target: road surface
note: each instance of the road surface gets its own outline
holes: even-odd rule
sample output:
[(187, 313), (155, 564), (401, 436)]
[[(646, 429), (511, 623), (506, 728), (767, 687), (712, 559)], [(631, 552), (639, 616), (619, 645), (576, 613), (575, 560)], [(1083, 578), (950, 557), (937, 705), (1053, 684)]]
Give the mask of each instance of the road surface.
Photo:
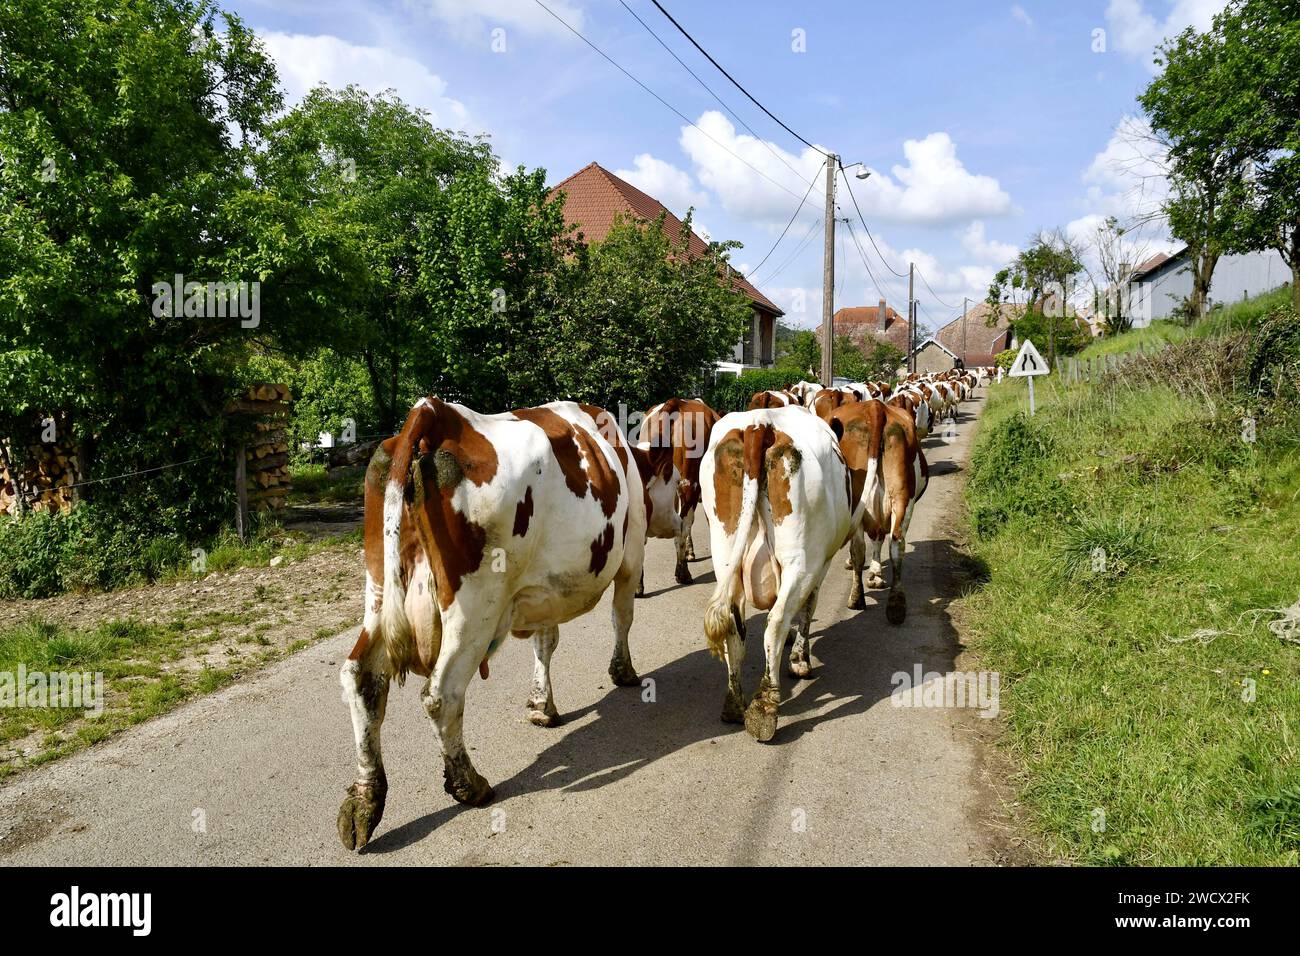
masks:
[[(801, 682), (784, 675), (780, 725), (774, 742), (760, 745), (739, 726), (720, 723), (726, 667), (708, 655), (700, 621), (713, 581), (703, 514), (694, 534), (701, 560), (693, 563), (694, 585), (675, 585), (671, 541), (649, 542), (645, 598), (638, 601), (631, 639), (633, 660), (654, 691), (614, 687), (605, 673), (611, 647), (609, 595), (593, 613), (563, 627), (553, 666), (555, 700), (565, 721), (558, 729), (535, 728), (524, 718), (533, 658), (528, 641), (510, 641), (493, 660), (490, 679), (471, 684), (464, 733), (478, 770), (496, 787), (497, 801), (479, 810), (459, 806), (442, 790), (442, 764), (431, 724), (418, 700), (419, 677), (391, 694), (383, 734), (389, 793), (384, 819), (369, 847), (356, 855), (341, 848), (335, 817), (355, 764), (350, 722), (339, 692), (338, 669), (355, 640), (355, 629), (320, 643), (237, 684), (56, 763), (18, 774), (0, 787), (0, 865), (513, 864), (866, 864), (981, 865), (1000, 859), (967, 713), (891, 706), (894, 672), (950, 671), (959, 647), (945, 607), (954, 594), (955, 553), (947, 535), (955, 511), (981, 395), (965, 405), (956, 440), (925, 442), (932, 478), (912, 524), (906, 567), (909, 615), (902, 628), (886, 624), (882, 591), (869, 591), (866, 611), (845, 610), (849, 574), (837, 557), (823, 589), (813, 639), (814, 675)], [(754, 691), (762, 672), (762, 614), (750, 615), (745, 695)]]

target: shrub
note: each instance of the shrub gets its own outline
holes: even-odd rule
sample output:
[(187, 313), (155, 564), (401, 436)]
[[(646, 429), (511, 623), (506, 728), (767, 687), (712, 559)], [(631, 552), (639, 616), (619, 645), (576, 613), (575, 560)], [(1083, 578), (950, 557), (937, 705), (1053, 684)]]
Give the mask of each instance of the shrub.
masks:
[(993, 535), (1015, 515), (1068, 517), (1073, 511), (1073, 503), (1063, 483), (1048, 467), (1054, 449), (1047, 433), (1023, 412), (1018, 412), (992, 426), (973, 456), (970, 486), (972, 520), (978, 535), (983, 538)]
[(996, 354), (994, 361), (995, 367), (1009, 371), (1016, 356), (1018, 351), (1017, 349), (1008, 349)]
[(1245, 364), (1245, 384), (1251, 394), (1265, 398), (1276, 398), (1285, 395), (1294, 395), (1297, 378), (1300, 374), (1300, 315), (1288, 308), (1275, 311), (1252, 336), (1252, 342)]
[(761, 391), (784, 389), (801, 380), (803, 376), (798, 369), (749, 369), (736, 376), (720, 375), (710, 388), (706, 390), (705, 399), (710, 406), (720, 413), (745, 410), (754, 394)]

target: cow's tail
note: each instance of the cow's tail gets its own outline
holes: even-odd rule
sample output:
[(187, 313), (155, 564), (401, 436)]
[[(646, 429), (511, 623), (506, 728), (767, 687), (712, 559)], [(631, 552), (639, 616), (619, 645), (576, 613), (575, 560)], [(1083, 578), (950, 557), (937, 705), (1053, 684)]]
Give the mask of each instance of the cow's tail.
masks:
[(412, 625), (405, 611), (406, 594), (401, 565), (401, 536), (405, 505), (405, 494), (416, 446), (436, 417), (436, 412), (428, 400), (424, 400), (410, 412), (398, 436), (384, 490), (383, 507), (383, 591), (377, 639), (383, 642), (389, 664), (389, 674), (403, 684), (411, 660), (414, 639)]
[[(736, 575), (741, 572), (741, 567), (765, 483), (765, 453), (775, 440), (775, 430), (771, 424), (749, 426), (745, 429), (743, 441), (743, 456), (742, 501), (731, 550), (724, 566), (718, 573), (714, 590), (705, 610), (704, 627), (710, 652), (714, 657), (723, 658), (727, 638), (735, 626), (739, 614), (730, 601)], [(759, 533), (763, 534), (764, 523), (759, 521)]]

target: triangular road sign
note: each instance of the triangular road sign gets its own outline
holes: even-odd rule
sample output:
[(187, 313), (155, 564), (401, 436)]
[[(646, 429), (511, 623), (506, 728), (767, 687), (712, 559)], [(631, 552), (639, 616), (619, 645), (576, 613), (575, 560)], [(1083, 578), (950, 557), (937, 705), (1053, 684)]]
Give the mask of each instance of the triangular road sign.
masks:
[(1050, 374), (1050, 368), (1029, 339), (1025, 339), (1007, 374), (1013, 377), (1020, 377)]

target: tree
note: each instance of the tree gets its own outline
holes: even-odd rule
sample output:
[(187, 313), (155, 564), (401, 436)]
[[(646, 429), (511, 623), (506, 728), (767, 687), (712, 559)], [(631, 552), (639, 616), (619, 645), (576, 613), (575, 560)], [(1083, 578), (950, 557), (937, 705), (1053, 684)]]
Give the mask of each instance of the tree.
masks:
[(1059, 229), (1051, 232), (1040, 231), (1007, 267), (997, 272), (986, 299), (990, 306), (988, 321), (992, 325), (1003, 312), (1003, 305), (1011, 305), (1011, 324), (1019, 340), (1034, 336), (1047, 337), (1048, 364), (1054, 364), (1058, 349), (1058, 336), (1064, 351), (1072, 351), (1076, 346), (1078, 323), (1069, 304), (1076, 278), (1083, 270), (1080, 251)]
[(1244, 185), (1247, 196), (1241, 245), (1248, 249), (1276, 249), (1291, 268), (1292, 305), (1300, 311), (1300, 6), (1293, 0), (1237, 0), (1215, 19), (1211, 33), (1222, 48), (1222, 66), (1229, 77), (1224, 81), (1238, 93), (1226, 107), (1231, 127), (1231, 137), (1246, 155)]
[(664, 230), (664, 216), (653, 222), (618, 219), (603, 240), (573, 261), (579, 274), (568, 286), (570, 291), (532, 349), (532, 362), (551, 369), (554, 391), (543, 398), (576, 398), (614, 407), (621, 402), (632, 408), (644, 408), (671, 395), (699, 394), (711, 363), (727, 356), (753, 319), (750, 301), (728, 283), (728, 253), (735, 243), (710, 243), (703, 255), (691, 255), (689, 244), (691, 215), (687, 215), (680, 233), (674, 237)]
[(797, 370), (801, 378), (815, 380), (820, 376), (821, 350), (817, 334), (812, 331), (805, 330), (791, 330), (788, 336), (777, 335), (777, 353), (774, 364), (775, 368)]
[(346, 264), (332, 275), (315, 277), (314, 287), (319, 299), (332, 303), (332, 311), (295, 335), (281, 335), (273, 347), (303, 357), (323, 345), (362, 362), (369, 378), (370, 403), (382, 428), (395, 428), (405, 416), (415, 392), (432, 390), (439, 377), (429, 371), (427, 333), (432, 305), (417, 282), (426, 264), (429, 234), (446, 223), (448, 192), (459, 178), (473, 174), (489, 183), (497, 173), (496, 161), (485, 142), (438, 129), (430, 123), (427, 112), (407, 106), (391, 91), (375, 97), (352, 85), (338, 92), (323, 86), (315, 89), (271, 130), (270, 147), (259, 165), (268, 191), (307, 211), (315, 233), (332, 235), (347, 248)]
[(1094, 291), (1094, 305), (1103, 315), (1108, 333), (1115, 334), (1131, 329), (1133, 317), (1127, 312), (1128, 300), (1126, 291), (1138, 268), (1148, 257), (1151, 246), (1141, 238), (1128, 238), (1133, 234), (1113, 216), (1107, 216), (1086, 239), (1091, 248), (1097, 272), (1088, 272)]
[(1203, 316), (1214, 269), (1223, 253), (1245, 251), (1249, 245), (1248, 185), (1244, 174), (1249, 154), (1242, 137), (1234, 131), (1236, 116), (1252, 93), (1239, 70), (1232, 68), (1233, 55), (1220, 32), (1200, 33), (1190, 28), (1159, 47), (1159, 60), (1164, 68), (1139, 98), (1150, 119), (1153, 130), (1164, 139), (1169, 154), (1171, 195), (1164, 208), (1172, 234), (1186, 243), (1192, 263), (1193, 288), (1186, 310), (1192, 320)]
[[(255, 282), (268, 277), (243, 271), (231, 248), (275, 247), (293, 225), (248, 215), (256, 189), (249, 172), (257, 145), (280, 101), (273, 64), (237, 16), (218, 13), (210, 3), (179, 0), (9, 0), (0, 7), (0, 436), (19, 436), (34, 415), (65, 419), (82, 445), (83, 470), (103, 475), (216, 453), (231, 365), (249, 340), (245, 318), (214, 309), (213, 295), (197, 315), (173, 309), (154, 288), (160, 281)], [(212, 498), (230, 485), (222, 470), (209, 461), (161, 473), (129, 497), (133, 512), (175, 520), (212, 520)]]

